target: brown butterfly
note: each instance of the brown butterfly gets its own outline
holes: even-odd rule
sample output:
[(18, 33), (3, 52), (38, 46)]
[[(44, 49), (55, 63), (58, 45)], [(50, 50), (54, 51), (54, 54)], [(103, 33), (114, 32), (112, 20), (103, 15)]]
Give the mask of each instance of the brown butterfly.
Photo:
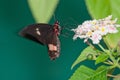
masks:
[(20, 35), (24, 37), (39, 43), (43, 45), (46, 45), (48, 48), (48, 53), (51, 60), (53, 60), (57, 58), (58, 56), (59, 58), (60, 52), (60, 42), (58, 36), (60, 35), (61, 29), (59, 25), (59, 23), (57, 20), (54, 24), (54, 25), (47, 24), (41, 23), (29, 25), (22, 30), (20, 31)]

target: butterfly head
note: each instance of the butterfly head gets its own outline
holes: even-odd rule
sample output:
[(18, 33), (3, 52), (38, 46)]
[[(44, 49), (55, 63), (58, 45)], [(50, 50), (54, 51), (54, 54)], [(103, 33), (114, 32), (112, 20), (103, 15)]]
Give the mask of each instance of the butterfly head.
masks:
[(60, 24), (57, 20), (54, 24), (54, 33), (55, 31), (56, 35), (60, 35), (61, 28), (59, 24)]

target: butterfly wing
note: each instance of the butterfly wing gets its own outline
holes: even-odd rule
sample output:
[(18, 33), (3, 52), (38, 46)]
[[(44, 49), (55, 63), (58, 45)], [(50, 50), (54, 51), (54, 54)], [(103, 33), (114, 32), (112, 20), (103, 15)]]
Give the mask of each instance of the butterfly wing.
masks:
[[(24, 37), (39, 43), (45, 45), (49, 44), (48, 43), (48, 38), (49, 38), (51, 37), (48, 37), (52, 35), (49, 33), (53, 32), (53, 27), (52, 29), (53, 26), (52, 25), (44, 24), (32, 24), (34, 25), (30, 25), (26, 27), (21, 31), (20, 30), (20, 35)], [(51, 40), (51, 39), (50, 38), (50, 40)]]
[(59, 58), (60, 50), (60, 42), (58, 37), (55, 33), (54, 30), (53, 25), (45, 24), (32, 24), (34, 25), (30, 25), (26, 27), (21, 31), (20, 30), (20, 35), (24, 37), (39, 43), (43, 45), (47, 45), (48, 47), (48, 53), (50, 57), (51, 60), (53, 60), (57, 58), (58, 56)]
[(51, 42), (47, 45), (48, 47), (48, 52), (51, 60), (53, 60), (59, 57), (60, 53), (60, 43), (59, 38), (55, 35), (51, 36), (53, 37)]

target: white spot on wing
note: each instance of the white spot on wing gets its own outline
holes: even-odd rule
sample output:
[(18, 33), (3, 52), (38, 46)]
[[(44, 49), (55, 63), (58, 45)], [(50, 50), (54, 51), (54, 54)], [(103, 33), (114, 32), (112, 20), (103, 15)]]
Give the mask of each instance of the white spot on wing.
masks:
[(38, 35), (42, 35), (41, 34), (38, 27), (37, 29), (36, 27), (36, 32)]

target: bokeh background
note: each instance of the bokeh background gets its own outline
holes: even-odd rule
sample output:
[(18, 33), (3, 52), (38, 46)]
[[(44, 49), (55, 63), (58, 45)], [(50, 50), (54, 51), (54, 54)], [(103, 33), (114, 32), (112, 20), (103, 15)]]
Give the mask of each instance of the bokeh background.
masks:
[[(74, 70), (75, 69), (71, 70), (71, 66), (72, 64), (78, 56), (79, 54), (86, 46), (81, 40), (74, 41), (72, 40), (72, 36), (68, 37), (63, 37), (62, 35), (60, 36), (61, 46), (61, 54), (59, 58), (52, 62), (48, 56), (47, 49), (47, 47), (26, 39), (18, 35), (18, 32), (27, 25), (35, 23), (35, 21), (31, 13), (30, 9), (26, 0), (0, 0), (0, 80), (49, 80), (68, 80), (74, 71)], [(56, 18), (58, 19), (61, 24), (61, 26), (64, 26), (69, 28), (69, 24), (74, 24), (76, 25), (82, 23), (83, 21), (91, 19), (90, 15), (88, 13), (84, 0), (60, 0), (58, 5), (54, 13), (55, 13)], [(52, 17), (49, 23), (52, 24), (54, 23), (54, 18)], [(84, 63), (82, 63), (87, 65), (92, 66), (92, 64), (88, 62)], [(78, 26), (72, 26), (74, 28)]]

